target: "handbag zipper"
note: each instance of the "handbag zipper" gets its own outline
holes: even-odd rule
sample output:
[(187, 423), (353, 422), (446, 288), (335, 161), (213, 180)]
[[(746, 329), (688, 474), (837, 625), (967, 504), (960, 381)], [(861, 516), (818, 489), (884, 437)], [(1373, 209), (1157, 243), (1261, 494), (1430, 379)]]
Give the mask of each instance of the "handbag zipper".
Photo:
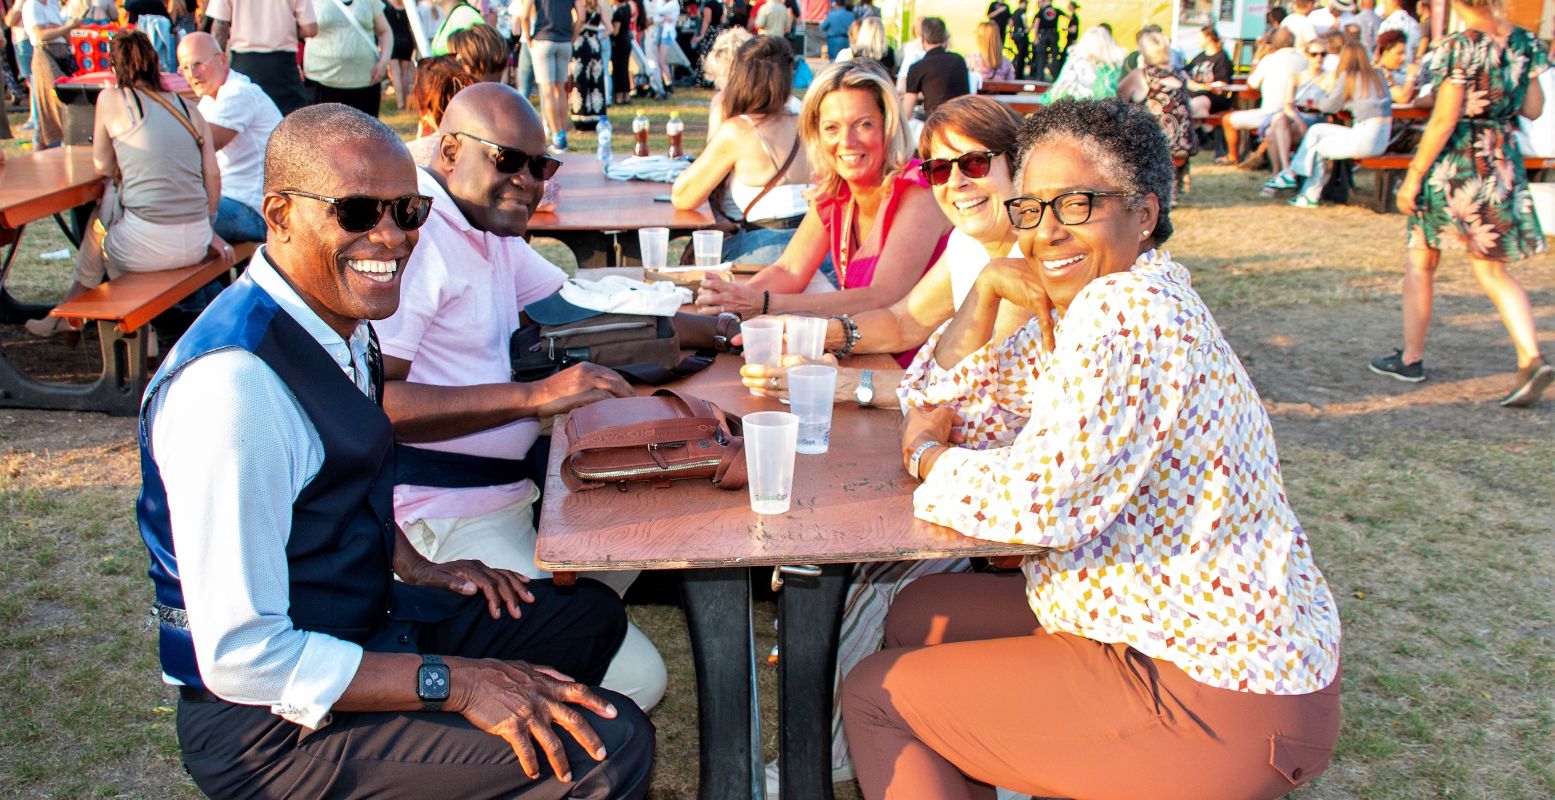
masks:
[(694, 468), (715, 467), (722, 463), (720, 458), (677, 464), (672, 468), (656, 467), (647, 467), (589, 472), (574, 470), (575, 474), (581, 479), (599, 481), (628, 479), (658, 473), (677, 471)]

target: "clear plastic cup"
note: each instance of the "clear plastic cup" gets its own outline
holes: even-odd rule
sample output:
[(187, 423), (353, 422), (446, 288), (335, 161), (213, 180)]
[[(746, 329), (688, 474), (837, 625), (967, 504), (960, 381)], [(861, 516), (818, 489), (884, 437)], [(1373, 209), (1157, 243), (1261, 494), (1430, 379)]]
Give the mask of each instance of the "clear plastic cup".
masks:
[(717, 268), (722, 262), (722, 251), (724, 235), (723, 231), (715, 230), (703, 230), (693, 232), (692, 237), (696, 266), (704, 268)]
[(638, 233), (641, 253), (642, 265), (645, 269), (663, 269), (667, 264), (667, 258), (670, 229), (662, 227), (641, 228)]
[(824, 351), (825, 338), (829, 319), (817, 317), (788, 317), (786, 321), (786, 352), (812, 360), (820, 359)]
[(798, 431), (797, 452), (801, 454), (822, 454), (828, 452), (837, 371), (835, 367), (824, 365), (800, 365), (788, 369), (786, 375), (788, 384), (791, 412), (798, 418)]
[(792, 413), (778, 411), (749, 413), (743, 419), (744, 452), (748, 475), (748, 485), (752, 510), (759, 514), (786, 514), (790, 508), (799, 418)]
[[(780, 366), (783, 352), (784, 319), (775, 317), (762, 317), (741, 323), (745, 363), (773, 367)], [(751, 389), (751, 394), (760, 396), (760, 392), (756, 389)]]

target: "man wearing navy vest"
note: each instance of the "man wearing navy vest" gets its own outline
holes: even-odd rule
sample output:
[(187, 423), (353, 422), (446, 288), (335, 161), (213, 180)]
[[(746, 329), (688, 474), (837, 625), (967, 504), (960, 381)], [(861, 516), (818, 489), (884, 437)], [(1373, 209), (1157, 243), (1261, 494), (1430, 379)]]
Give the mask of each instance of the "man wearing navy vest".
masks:
[(434, 565), (416, 553), (392, 520), (392, 430), (378, 402), (383, 382), (371, 320), (389, 316), (398, 305), (399, 280), (430, 208), (407, 149), (385, 125), (346, 106), (326, 104), (295, 111), (275, 130), (267, 150), (263, 213), (270, 235), (246, 274), (216, 300), (170, 353), (145, 394), (140, 432), (144, 483), (137, 514), (151, 558), (164, 678), (180, 687), (177, 729), (185, 766), (201, 790), (213, 797), (414, 797), (641, 798), (646, 790), (653, 752), (653, 727), (630, 699), (588, 686), (598, 682), (625, 633), (625, 615), (614, 592), (591, 580), (565, 590), (468, 560)]

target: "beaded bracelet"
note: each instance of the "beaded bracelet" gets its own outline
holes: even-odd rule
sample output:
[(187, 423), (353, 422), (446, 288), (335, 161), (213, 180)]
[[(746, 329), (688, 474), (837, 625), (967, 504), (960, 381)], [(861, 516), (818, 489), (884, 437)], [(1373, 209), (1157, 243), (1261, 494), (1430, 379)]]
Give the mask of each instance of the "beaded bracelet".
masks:
[(844, 343), (841, 347), (831, 351), (838, 359), (848, 357), (861, 339), (861, 334), (857, 325), (848, 314), (838, 314), (833, 316), (842, 326), (844, 334)]
[(765, 316), (769, 313), (770, 303), (770, 290), (763, 290), (763, 301), (761, 311), (761, 315)]

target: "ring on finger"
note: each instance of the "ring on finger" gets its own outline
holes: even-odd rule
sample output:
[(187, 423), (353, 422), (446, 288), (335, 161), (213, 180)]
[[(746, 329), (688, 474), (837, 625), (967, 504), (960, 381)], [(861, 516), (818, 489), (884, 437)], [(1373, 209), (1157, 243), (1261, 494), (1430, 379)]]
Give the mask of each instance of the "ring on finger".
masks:
[(779, 378), (776, 376), (772, 376), (769, 380), (770, 387), (774, 389), (778, 388), (779, 382)]

